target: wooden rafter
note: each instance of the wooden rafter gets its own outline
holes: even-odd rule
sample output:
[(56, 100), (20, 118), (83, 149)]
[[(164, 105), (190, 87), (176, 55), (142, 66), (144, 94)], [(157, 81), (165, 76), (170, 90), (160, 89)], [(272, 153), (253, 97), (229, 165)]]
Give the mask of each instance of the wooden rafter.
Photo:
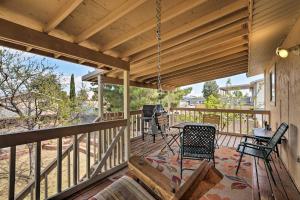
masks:
[[(229, 44), (237, 40), (238, 39), (239, 41), (241, 37), (248, 34), (248, 30), (244, 29), (240, 30), (235, 29), (228, 34), (227, 35), (225, 31), (224, 34), (219, 34), (215, 37), (209, 37), (209, 39), (198, 39), (200, 40), (195, 39), (185, 45), (175, 47), (164, 54), (162, 56), (162, 64), (170, 62), (175, 59), (173, 58), (179, 59), (187, 56), (192, 55), (201, 51), (210, 49), (211, 48), (222, 48), (222, 44)], [(147, 61), (147, 63), (145, 63), (131, 64), (131, 69), (133, 70), (142, 66), (142, 65), (147, 66), (152, 66), (156, 65), (156, 58), (152, 58), (152, 59)]]
[[(194, 67), (192, 66), (209, 66), (218, 64), (243, 57), (247, 57), (248, 53), (245, 51), (225, 56), (219, 57), (213, 56), (215, 57), (211, 60), (205, 62), (205, 60), (203, 60), (199, 62), (193, 62), (189, 64), (191, 65), (185, 65), (179, 66), (175, 69), (168, 69), (161, 71), (161, 76), (166, 75), (173, 74), (173, 72), (176, 73), (176, 71), (189, 69), (192, 68)], [(151, 73), (153, 74), (149, 74), (143, 77), (140, 77), (139, 80), (144, 82), (145, 81), (149, 80), (147, 79), (155, 78), (157, 75), (157, 73)]]
[[(187, 32), (191, 30), (216, 20), (230, 14), (243, 8), (247, 8), (248, 6), (248, 1), (244, 0), (239, 0), (229, 5), (225, 6), (221, 9), (215, 10), (211, 9), (213, 10), (208, 14), (204, 16), (197, 18), (197, 19), (182, 26), (172, 30), (167, 33), (162, 37), (162, 41), (165, 41)], [(153, 46), (156, 44), (156, 40), (151, 40), (153, 41), (146, 42), (142, 45), (137, 46), (139, 47), (134, 48), (122, 53), (122, 57), (127, 57)]]
[[(178, 36), (173, 39), (166, 41), (162, 43), (162, 51), (171, 48), (175, 46), (180, 45), (185, 42), (193, 39), (199, 37), (206, 35), (210, 35), (212, 33), (219, 31), (219, 29), (230, 29), (230, 27), (238, 26), (239, 25), (247, 22), (248, 20), (248, 11), (244, 9), (243, 10), (236, 12), (221, 19), (215, 21), (206, 25), (200, 27), (186, 33)], [(156, 55), (157, 49), (153, 47), (142, 51), (136, 54), (131, 57), (131, 63), (135, 63), (147, 58), (152, 55)]]
[(98, 21), (98, 22), (94, 24), (90, 27), (86, 29), (75, 38), (75, 42), (78, 43), (82, 42), (82, 41), (86, 40), (97, 33), (98, 32), (99, 32), (111, 24), (124, 16), (145, 2), (147, 0), (129, 0), (115, 10), (111, 12), (106, 16)]
[[(103, 47), (103, 51), (108, 50), (113, 48), (143, 33), (152, 29), (156, 26), (156, 19), (155, 17), (133, 29), (131, 31), (120, 36), (114, 40), (109, 42), (105, 45)], [(161, 22), (163, 23), (195, 7), (207, 1), (208, 0), (191, 0), (189, 1), (183, 1), (177, 5), (172, 8), (168, 9), (167, 11), (162, 13), (162, 17)], [(124, 56), (122, 57), (126, 57), (128, 56)]]
[(163, 84), (169, 84), (174, 85), (177, 87), (183, 86), (206, 81), (214, 79), (217, 79), (235, 75), (247, 72), (247, 63), (246, 65), (239, 67), (237, 67), (230, 69), (219, 70), (218, 72), (213, 72), (205, 74), (196, 75), (179, 79), (174, 80), (172, 81), (166, 82)]
[[(190, 67), (179, 70), (174, 71), (171, 73), (166, 74), (162, 76), (162, 79), (177, 77), (181, 75), (188, 75), (188, 73), (192, 73), (200, 71), (203, 72), (202, 70), (211, 69), (210, 67), (214, 67), (219, 68), (217, 67), (227, 66), (233, 64), (235, 64), (242, 61), (248, 60), (248, 57), (246, 56), (241, 56), (243, 57), (239, 57), (232, 59), (228, 60), (224, 59), (221, 60), (221, 59), (209, 62), (207, 64), (203, 65), (204, 64), (200, 65), (190, 66)], [(150, 78), (143, 81), (145, 82), (156, 82), (156, 80), (154, 76), (153, 78)]]
[(0, 40), (28, 47), (28, 46), (41, 51), (49, 53), (52, 55), (56, 54), (70, 58), (70, 59), (83, 60), (83, 59), (95, 64), (105, 64), (112, 67), (117, 68), (124, 70), (129, 70), (129, 63), (117, 58), (97, 52), (87, 48), (78, 45), (73, 43), (68, 42), (40, 32), (35, 30), (0, 19), (0, 27), (6, 27), (0, 31)]
[[(200, 46), (202, 45), (206, 47), (210, 45), (211, 47), (214, 43), (218, 43), (219, 40), (225, 41), (233, 38), (248, 34), (248, 32), (245, 28), (241, 30), (241, 26), (246, 23), (246, 20), (242, 21), (238, 21), (238, 23), (234, 23), (226, 27), (219, 29), (216, 30), (208, 34), (187, 41), (178, 45), (174, 46), (164, 50), (161, 52), (161, 56), (167, 56), (167, 54), (179, 52), (187, 48), (191, 48), (196, 45), (195, 44)], [(144, 65), (144, 64), (155, 61), (157, 56), (156, 54), (152, 54), (152, 55), (140, 60), (136, 62), (132, 62), (131, 65), (132, 67)]]
[[(163, 78), (162, 79), (163, 82), (167, 82), (173, 80), (177, 80), (181, 78), (187, 78), (191, 77), (195, 75), (196, 76), (199, 74), (203, 74), (215, 72), (219, 73), (219, 70), (225, 69), (229, 69), (234, 68), (238, 66), (246, 66), (247, 64), (248, 59), (247, 58), (245, 59), (244, 57), (244, 59), (232, 62), (230, 62), (222, 64), (214, 65), (208, 67), (202, 68), (204, 67), (199, 67), (199, 68), (194, 70), (186, 71), (183, 73), (178, 73), (178, 74)], [(152, 80), (151, 83), (155, 83), (156, 81), (157, 80)]]
[(47, 24), (44, 28), (44, 32), (48, 32), (47, 33), (51, 31), (62, 22), (65, 18), (69, 16), (69, 14), (73, 12), (79, 5), (80, 4), (81, 4), (83, 0), (68, 0), (66, 4), (59, 9), (57, 13)]
[[(248, 40), (242, 39), (235, 41), (221, 44), (211, 48), (198, 51), (196, 53), (189, 55), (188, 54), (185, 56), (177, 59), (175, 54), (175, 58), (171, 61), (167, 63), (163, 63), (161, 67), (162, 69), (167, 68), (173, 67), (175, 70), (175, 67), (179, 65), (188, 63), (195, 60), (199, 59), (222, 52), (232, 49), (236, 47), (239, 47), (243, 45), (248, 43)], [(151, 66), (144, 66), (143, 68), (139, 68), (134, 70), (132, 70), (132, 78), (135, 78), (136, 76), (140, 76), (142, 72), (145, 72), (150, 73), (148, 72), (152, 70), (155, 71), (157, 66), (153, 65), (149, 65)]]

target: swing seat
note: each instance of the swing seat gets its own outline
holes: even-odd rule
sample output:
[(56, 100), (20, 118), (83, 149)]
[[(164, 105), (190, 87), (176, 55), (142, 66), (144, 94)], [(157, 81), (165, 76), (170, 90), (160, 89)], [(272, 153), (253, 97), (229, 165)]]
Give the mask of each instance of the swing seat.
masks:
[(141, 158), (137, 156), (130, 157), (128, 164), (129, 172), (128, 176), (124, 176), (112, 184), (92, 198), (92, 200), (119, 200), (123, 199), (138, 200), (138, 199), (149, 200), (159, 199), (166, 200), (197, 200), (218, 183), (222, 179), (223, 175), (210, 164), (206, 161), (202, 161), (199, 167), (193, 173), (190, 177), (182, 186), (174, 188), (170, 180), (157, 169), (152, 166), (145, 160), (141, 163)]

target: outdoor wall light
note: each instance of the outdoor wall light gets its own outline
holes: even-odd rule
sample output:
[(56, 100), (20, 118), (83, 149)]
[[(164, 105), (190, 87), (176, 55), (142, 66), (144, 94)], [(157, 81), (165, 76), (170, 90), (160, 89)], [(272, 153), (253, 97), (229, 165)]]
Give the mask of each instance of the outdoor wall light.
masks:
[(286, 49), (278, 47), (276, 50), (276, 54), (282, 58), (284, 58), (288, 57), (289, 51)]
[(287, 58), (290, 52), (294, 54), (295, 55), (300, 56), (300, 45), (296, 45), (296, 46), (286, 49), (279, 47), (276, 49), (276, 54), (282, 58)]

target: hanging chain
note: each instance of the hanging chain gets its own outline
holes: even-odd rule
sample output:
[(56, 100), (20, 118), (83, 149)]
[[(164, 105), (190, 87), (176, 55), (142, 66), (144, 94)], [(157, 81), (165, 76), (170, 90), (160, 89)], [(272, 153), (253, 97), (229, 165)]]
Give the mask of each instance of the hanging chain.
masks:
[(159, 94), (159, 103), (161, 104), (162, 91), (161, 80), (161, 73), (160, 75), (161, 67), (161, 0), (156, 0), (156, 30), (157, 48), (157, 69), (158, 73), (157, 80), (157, 87)]

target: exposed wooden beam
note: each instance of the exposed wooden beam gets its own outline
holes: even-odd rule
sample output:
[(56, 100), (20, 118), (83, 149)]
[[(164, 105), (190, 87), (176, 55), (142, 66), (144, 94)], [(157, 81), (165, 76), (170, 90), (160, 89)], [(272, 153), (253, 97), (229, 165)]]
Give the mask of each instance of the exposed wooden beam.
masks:
[[(220, 70), (225, 69), (229, 69), (234, 68), (238, 66), (246, 66), (248, 65), (247, 61), (249, 60), (245, 59), (242, 59), (244, 60), (241, 60), (229, 63), (214, 65), (207, 67), (199, 67), (197, 70), (187, 71), (184, 73), (179, 73), (162, 79), (163, 82), (169, 82), (167, 81), (177, 80), (184, 77), (189, 79), (191, 77), (201, 74), (206, 74), (211, 72), (215, 73), (219, 73)], [(151, 82), (152, 84), (156, 82), (156, 80), (155, 80)]]
[(111, 12), (106, 16), (101, 19), (90, 27), (86, 29), (82, 32), (75, 38), (75, 42), (78, 43), (82, 42), (82, 41), (86, 40), (97, 33), (98, 32), (99, 32), (111, 24), (124, 16), (145, 2), (147, 0), (129, 0), (127, 1), (116, 9)]
[[(232, 13), (243, 8), (247, 8), (249, 2), (246, 0), (239, 0), (235, 2), (220, 9), (216, 10), (215, 10), (204, 16), (197, 18), (197, 19), (182, 26), (172, 30), (167, 33), (162, 37), (162, 41), (165, 41), (173, 38), (179, 35), (187, 32), (195, 28), (206, 24), (212, 22), (216, 20)], [(156, 44), (156, 40), (151, 40), (153, 41), (147, 42), (135, 48), (122, 53), (121, 57), (127, 57), (132, 55), (143, 50), (153, 46)]]
[(83, 59), (90, 63), (99, 64), (105, 64), (112, 67), (117, 68), (124, 70), (129, 70), (129, 63), (120, 59), (83, 47), (78, 45), (40, 32), (17, 24), (4, 20), (0, 19), (0, 27), (6, 27), (1, 29), (0, 34), (0, 40), (8, 42), (25, 46), (30, 46), (35, 49), (53, 54), (58, 54), (72, 59), (79, 60)]
[[(244, 51), (242, 52), (236, 53), (220, 57), (219, 54), (217, 58), (215, 55), (214, 55), (212, 59), (205, 59), (209, 61), (202, 62), (204, 61), (202, 60), (199, 62), (193, 62), (189, 64), (191, 65), (185, 65), (179, 66), (174, 69), (172, 68), (160, 71), (162, 76), (165, 75), (172, 74), (173, 72), (176, 73), (176, 71), (188, 69), (192, 68), (194, 66), (206, 66), (215, 65), (220, 63), (225, 62), (236, 59), (239, 59), (243, 57), (248, 57), (248, 52)], [(157, 73), (153, 73), (140, 78), (139, 76), (138, 80), (144, 82), (148, 79), (155, 78), (157, 75)]]
[[(123, 80), (121, 79), (113, 78), (111, 77), (103, 76), (102, 82), (105, 83), (113, 84), (118, 85), (123, 85)], [(130, 86), (146, 88), (155, 89), (157, 89), (157, 85), (155, 84), (147, 84), (139, 82), (134, 81), (130, 81)], [(162, 86), (163, 90), (172, 90), (175, 89), (167, 86), (162, 85), (164, 86)]]
[[(161, 66), (162, 69), (167, 68), (173, 67), (173, 68), (181, 64), (187, 63), (193, 61), (197, 59), (204, 58), (208, 56), (213, 55), (217, 53), (223, 52), (227, 50), (233, 49), (233, 48), (241, 46), (248, 43), (248, 40), (241, 40), (241, 39), (233, 42), (225, 43), (216, 46), (208, 49), (201, 50), (193, 54), (189, 55), (187, 55), (178, 59), (176, 59), (176, 57), (171, 61), (167, 63), (163, 63)], [(132, 74), (133, 78), (136, 76), (140, 76), (142, 72), (146, 72), (148, 73), (152, 70), (156, 71), (156, 65), (152, 65), (148, 66), (143, 66), (143, 67), (132, 70)]]
[[(203, 64), (201, 65), (190, 66), (190, 67), (179, 70), (173, 71), (172, 73), (166, 74), (163, 77), (162, 75), (162, 79), (166, 80), (166, 79), (174, 77), (177, 77), (183, 74), (189, 75), (187, 74), (190, 73), (196, 73), (204, 69), (208, 69), (210, 67), (216, 67), (216, 68), (224, 66), (232, 65), (243, 61), (247, 61), (248, 59), (247, 55), (242, 57), (240, 57), (228, 60), (219, 59), (216, 61), (211, 61), (204, 65)], [(144, 80), (144, 82), (148, 83), (149, 82), (153, 83), (157, 81), (156, 80), (154, 76), (153, 78)]]
[[(61, 23), (65, 18), (69, 16), (69, 14), (73, 12), (79, 5), (80, 4), (81, 4), (83, 0), (68, 0), (65, 4), (65, 5), (60, 8), (56, 14), (47, 24), (44, 28), (44, 32), (50, 33), (49, 32), (51, 31)], [(47, 6), (46, 4), (45, 6)]]
[[(214, 61), (214, 60), (221, 59), (227, 56), (238, 54), (238, 56), (247, 55), (248, 55), (248, 47), (244, 46), (240, 46), (232, 49), (221, 52), (217, 52), (216, 54), (210, 56), (204, 57), (206, 58), (199, 57), (198, 59), (192, 60), (188, 62), (184, 63), (174, 66), (170, 66), (161, 70), (161, 73), (164, 74), (170, 73), (176, 70), (184, 69), (188, 67), (198, 65), (203, 64)], [(141, 75), (141, 77), (138, 77), (134, 79), (142, 81), (150, 77), (157, 76), (157, 69), (156, 71), (154, 70), (153, 72), (143, 73), (145, 75)]]
[(171, 81), (166, 82), (163, 84), (172, 84), (178, 87), (192, 84), (196, 83), (205, 82), (203, 81), (213, 80), (230, 76), (247, 72), (247, 65), (244, 66), (236, 67), (232, 69), (229, 69), (227, 68), (223, 70), (219, 70), (216, 74), (215, 72), (204, 74), (199, 74), (188, 77), (183, 77), (185, 78), (178, 79)]
[[(129, 32), (125, 33), (124, 35), (120, 35), (120, 36), (104, 45), (103, 48), (104, 51), (111, 49), (135, 37), (152, 29), (156, 26), (156, 19), (155, 17), (134, 28)], [(208, 0), (192, 0), (188, 1), (183, 1), (179, 3), (175, 6), (169, 9), (162, 13), (161, 20), (162, 24), (163, 23), (197, 6), (207, 1)], [(126, 57), (128, 56), (124, 56), (122, 57)]]
[[(220, 40), (225, 41), (233, 38), (236, 37), (248, 34), (248, 32), (245, 28), (241, 30), (242, 24), (245, 24), (245, 22), (243, 23), (239, 23), (222, 28), (205, 35), (198, 37), (180, 44), (172, 47), (165, 50), (161, 51), (161, 55), (164, 61), (164, 56), (167, 56), (167, 54), (170, 54), (177, 51), (177, 52), (181, 50), (184, 51), (185, 48), (191, 48), (196, 44), (200, 46), (203, 45), (203, 46), (212, 45), (218, 41), (216, 40)], [(131, 66), (140, 66), (146, 63), (154, 62), (157, 58), (157, 54), (153, 54), (153, 55), (147, 57), (136, 62), (131, 62)]]
[[(217, 32), (233, 28), (234, 27), (239, 26), (243, 24), (248, 22), (248, 12), (247, 8), (242, 10), (234, 13), (218, 20), (214, 21), (213, 22), (200, 27), (186, 33), (178, 36), (173, 39), (163, 42), (161, 47), (162, 51), (169, 49), (175, 46), (179, 45), (195, 38), (203, 36), (203, 37), (208, 36), (212, 34), (216, 34)], [(153, 47), (142, 51), (142, 52), (136, 54), (131, 57), (131, 63), (135, 64), (135, 63), (147, 58), (152, 55), (156, 55), (157, 51), (157, 47)]]
[[(170, 50), (174, 47), (176, 48), (179, 47), (188, 41), (193, 41), (197, 36), (204, 39), (223, 31), (225, 33), (232, 28), (234, 28), (237, 26), (241, 26), (248, 21), (248, 9), (244, 9), (237, 12), (227, 16), (221, 19), (208, 24), (204, 26), (198, 28), (192, 31), (190, 31), (185, 34), (178, 36), (174, 39), (163, 42), (161, 47), (163, 51), (162, 52), (162, 56), (166, 52)], [(131, 59), (131, 64), (133, 65), (147, 60), (157, 56), (157, 48), (149, 48), (135, 55)], [(111, 76), (118, 76), (118, 74), (122, 73), (118, 70), (113, 70), (107, 74)]]
[[(227, 77), (236, 75), (244, 73), (248, 72), (247, 71), (247, 67), (241, 67), (241, 68), (228, 71), (219, 73), (219, 74), (206, 75), (202, 75), (198, 77), (194, 77), (194, 79), (186, 80), (181, 80), (174, 82), (175, 86), (175, 87), (179, 87), (193, 84), (198, 83), (204, 82), (207, 81), (214, 80)], [(171, 84), (173, 83), (169, 83), (167, 84)]]
[[(184, 46), (183, 47), (179, 46), (175, 47), (175, 50), (169, 51), (170, 53), (169, 54), (165, 54), (161, 56), (162, 60), (161, 64), (170, 62), (175, 59), (178, 59), (197, 53), (206, 49), (213, 48), (222, 48), (222, 44), (229, 44), (240, 38), (243, 36), (248, 34), (248, 29), (245, 29), (239, 30), (236, 29), (231, 32), (227, 34), (226, 33), (225, 31), (223, 35), (217, 35), (217, 37), (213, 37), (205, 40), (204, 41), (200, 39), (199, 40), (195, 39)], [(135, 65), (131, 63), (131, 70), (133, 70), (144, 65), (156, 65), (156, 58), (153, 58), (146, 63), (148, 64), (143, 63), (139, 63)]]

